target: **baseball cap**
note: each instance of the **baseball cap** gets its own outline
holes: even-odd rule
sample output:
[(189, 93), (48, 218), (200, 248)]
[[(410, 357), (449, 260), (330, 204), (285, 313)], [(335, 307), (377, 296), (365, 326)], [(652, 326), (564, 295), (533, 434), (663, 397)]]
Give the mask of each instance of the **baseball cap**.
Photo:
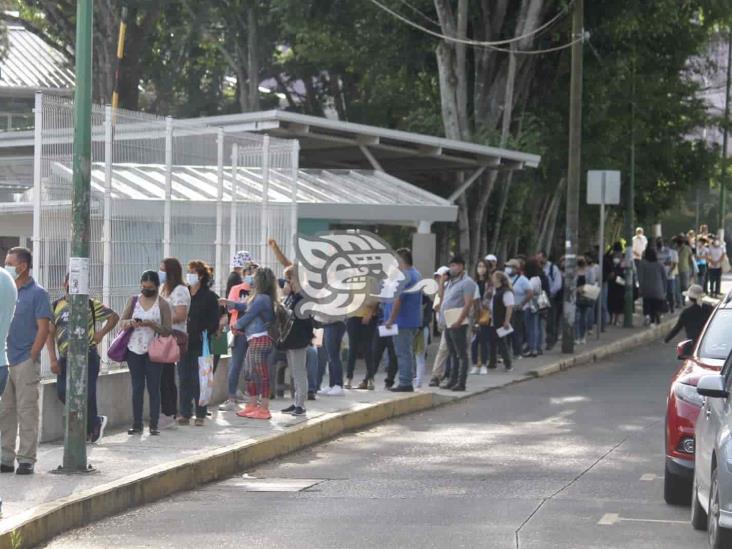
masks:
[(487, 254), (484, 259), (485, 261), (497, 263), (497, 257), (493, 254)]
[(446, 266), (440, 266), (435, 272), (433, 276), (442, 276), (447, 273), (449, 272), (449, 268)]

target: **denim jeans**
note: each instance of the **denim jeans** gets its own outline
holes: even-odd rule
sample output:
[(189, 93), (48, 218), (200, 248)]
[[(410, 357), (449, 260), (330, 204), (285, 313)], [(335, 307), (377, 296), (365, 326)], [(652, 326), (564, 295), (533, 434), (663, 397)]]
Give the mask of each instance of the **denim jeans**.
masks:
[(466, 382), (468, 367), (468, 360), (467, 337), (468, 325), (457, 327), (459, 328), (446, 329), (448, 348), (449, 348), (451, 364), (450, 379), (451, 383), (455, 382), (460, 385), (464, 386)]
[[(473, 365), (487, 365), (489, 360), (490, 328), (488, 325), (480, 325), (477, 332), (473, 336), (471, 346), (471, 356)], [(477, 354), (480, 349), (480, 355)]]
[(399, 386), (412, 386), (415, 373), (416, 373), (416, 360), (414, 350), (414, 341), (419, 328), (399, 328), (398, 334), (393, 336), (394, 346), (397, 359), (399, 378)]
[(690, 284), (692, 273), (690, 272), (679, 272), (677, 282), (676, 295), (676, 299), (677, 307), (682, 308), (684, 303), (684, 299), (683, 292), (687, 291)]
[(201, 353), (197, 350), (192, 351), (188, 350), (184, 355), (178, 364), (180, 404), (180, 413), (183, 418), (191, 418), (193, 415), (193, 406), (195, 401), (195, 418), (206, 418), (207, 414), (207, 407), (202, 407), (198, 405), (200, 394), (200, 387), (198, 359)]
[(542, 330), (540, 313), (538, 311), (534, 312), (529, 310), (524, 312), (524, 318), (526, 326), (528, 348), (529, 352), (537, 353), (541, 350), (542, 342)]
[(159, 418), (161, 401), (160, 384), (163, 365), (149, 361), (148, 353), (141, 355), (128, 351), (126, 358), (131, 378), (132, 388), (133, 427), (141, 428), (143, 424), (143, 411), (144, 395), (146, 384), (149, 398), (150, 427), (157, 428)]
[(708, 276), (710, 288), (710, 291), (713, 296), (719, 295), (721, 292), (721, 286), (722, 268), (708, 268)]
[(490, 325), (490, 339), (491, 337), (490, 354), (489, 367), (494, 369), (497, 365), (497, 354), (500, 353), (504, 363), (504, 368), (510, 368), (512, 364), (511, 359), (511, 354), (509, 336), (501, 338), (498, 337), (496, 328)]
[(590, 325), (589, 320), (595, 308), (591, 306), (580, 306), (578, 305), (576, 309), (575, 329), (576, 339), (581, 339), (585, 338), (588, 329)]
[(243, 365), (245, 355), (246, 357), (247, 343), (246, 336), (242, 334), (234, 336), (234, 342), (230, 359), (228, 375), (227, 381), (228, 385), (228, 392), (229, 398), (236, 398), (241, 372)]
[[(97, 383), (100, 367), (100, 358), (95, 346), (89, 349), (88, 358), (88, 381), (87, 404), (87, 434), (91, 435), (96, 427), (101, 425), (101, 419), (98, 415), (97, 404)], [(66, 395), (67, 373), (67, 357), (59, 357), (59, 364), (60, 372), (57, 376), (57, 395), (60, 401), (65, 404)]]
[(328, 355), (329, 377), (329, 383), (331, 387), (336, 386), (343, 387), (343, 366), (341, 358), (341, 347), (343, 338), (346, 331), (346, 326), (344, 322), (338, 322), (324, 326), (324, 332), (323, 343)]
[(666, 295), (666, 300), (668, 304), (669, 308), (669, 312), (673, 313), (675, 309), (676, 305), (676, 293), (677, 279), (674, 277), (667, 278)]

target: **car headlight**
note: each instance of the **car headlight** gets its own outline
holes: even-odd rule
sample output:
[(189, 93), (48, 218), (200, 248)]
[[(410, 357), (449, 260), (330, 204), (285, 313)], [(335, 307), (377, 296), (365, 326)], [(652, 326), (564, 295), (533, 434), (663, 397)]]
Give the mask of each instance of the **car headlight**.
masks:
[(697, 387), (681, 383), (677, 383), (674, 387), (674, 392), (677, 398), (698, 407), (703, 407), (704, 399), (697, 391)]

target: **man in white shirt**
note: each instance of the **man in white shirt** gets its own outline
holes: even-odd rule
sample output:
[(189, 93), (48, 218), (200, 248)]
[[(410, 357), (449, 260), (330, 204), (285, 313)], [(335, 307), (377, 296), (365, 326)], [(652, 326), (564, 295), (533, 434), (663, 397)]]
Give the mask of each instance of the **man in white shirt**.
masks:
[(725, 247), (718, 237), (715, 237), (708, 249), (708, 253), (707, 257), (709, 277), (710, 287), (710, 292), (712, 297), (717, 297), (721, 295), (721, 287), (722, 267), (726, 252)]
[(513, 335), (513, 340), (514, 360), (522, 359), (523, 345), (526, 340), (525, 336), (524, 309), (528, 307), (530, 302), (533, 297), (533, 292), (529, 280), (523, 273), (524, 266), (523, 261), (516, 259), (512, 259), (506, 263), (505, 273), (511, 281), (516, 304), (513, 310), (512, 322), (514, 330)]
[(648, 240), (644, 234), (644, 231), (642, 227), (637, 227), (635, 233), (635, 235), (632, 240), (632, 247), (633, 259), (637, 262), (641, 260), (648, 244)]

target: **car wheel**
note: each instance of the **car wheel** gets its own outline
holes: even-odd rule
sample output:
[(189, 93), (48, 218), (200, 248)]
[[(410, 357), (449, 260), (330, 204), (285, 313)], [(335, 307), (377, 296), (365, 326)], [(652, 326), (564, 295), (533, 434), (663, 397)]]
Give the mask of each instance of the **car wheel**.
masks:
[(692, 495), (691, 512), (691, 523), (694, 529), (702, 531), (707, 529), (707, 523), (708, 519), (707, 515), (699, 501), (696, 483), (696, 478), (694, 475), (691, 497)]
[(722, 528), (719, 524), (720, 513), (719, 486), (717, 471), (716, 469), (712, 471), (712, 484), (710, 494), (708, 524), (707, 528), (709, 545), (711, 549), (724, 549), (732, 547), (732, 530)]
[(664, 478), (664, 498), (667, 504), (674, 505), (688, 505), (691, 499), (691, 483), (685, 478), (679, 475), (672, 473), (666, 466)]

